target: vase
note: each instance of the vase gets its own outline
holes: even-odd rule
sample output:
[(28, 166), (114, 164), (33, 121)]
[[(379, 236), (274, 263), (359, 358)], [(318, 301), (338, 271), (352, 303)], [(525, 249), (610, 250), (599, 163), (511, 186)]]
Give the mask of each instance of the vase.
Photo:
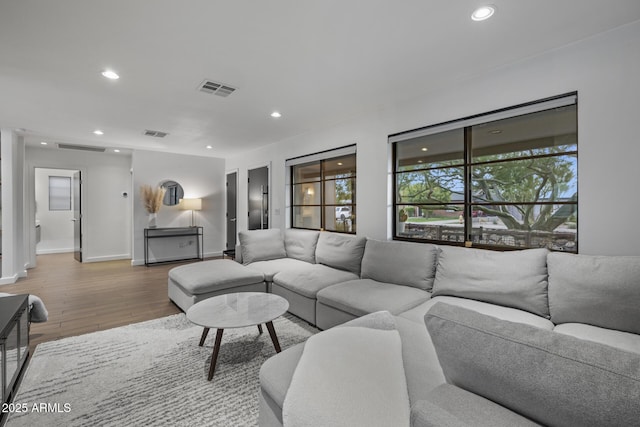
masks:
[(149, 213), (148, 220), (148, 228), (156, 228), (157, 226), (156, 222), (157, 218), (157, 213)]

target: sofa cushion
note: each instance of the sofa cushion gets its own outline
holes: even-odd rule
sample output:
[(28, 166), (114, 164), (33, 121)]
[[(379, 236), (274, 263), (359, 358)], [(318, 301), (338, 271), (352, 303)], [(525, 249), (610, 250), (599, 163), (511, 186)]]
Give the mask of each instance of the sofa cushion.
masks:
[(291, 269), (295, 269), (311, 267), (312, 264), (292, 258), (282, 258), (278, 259), (263, 261), (258, 261), (247, 265), (247, 267), (264, 274), (264, 280), (268, 282), (272, 282), (275, 275), (283, 271)]
[(585, 340), (592, 341), (640, 354), (640, 335), (636, 334), (603, 328), (585, 324), (573, 323), (565, 323), (556, 326), (553, 330), (556, 332), (561, 333)]
[(168, 275), (171, 280), (192, 295), (206, 294), (210, 292), (263, 282), (264, 278), (263, 274), (254, 270), (248, 268), (231, 260), (210, 260), (208, 261), (198, 262), (175, 267), (170, 270)]
[(319, 302), (338, 309), (356, 316), (360, 316), (378, 311), (385, 310), (389, 311), (393, 314), (398, 314), (411, 308), (430, 298), (430, 294), (425, 291), (411, 287), (374, 281), (370, 279), (359, 279), (333, 285), (319, 291), (316, 297)]
[(440, 250), (432, 296), (446, 295), (472, 299), (520, 309), (549, 318), (547, 284), (546, 249), (534, 249), (506, 252), (444, 246)]
[(557, 324), (564, 323), (585, 323), (601, 327), (640, 334), (640, 256), (593, 256), (556, 253), (550, 253), (548, 257), (549, 281), (549, 303), (552, 321)]
[(242, 262), (246, 265), (253, 262), (267, 260), (282, 258), (287, 256), (282, 235), (280, 229), (265, 229), (263, 230), (256, 230), (240, 231), (239, 234), (241, 249)]
[(313, 264), (316, 262), (315, 257), (316, 248), (320, 232), (313, 230), (295, 229), (289, 228), (285, 230), (284, 237), (285, 246), (287, 257), (304, 261)]
[(530, 427), (539, 425), (489, 400), (460, 388), (449, 384), (442, 384), (429, 392), (427, 399), (416, 402), (411, 409), (411, 427), (514, 427), (525, 426)]
[(430, 336), (427, 332), (424, 322), (418, 323), (396, 316), (396, 326), (402, 341), (402, 354), (407, 380), (407, 386), (411, 404), (427, 398), (429, 391), (442, 384), (445, 383), (445, 377), (438, 361), (437, 355)]
[(436, 245), (402, 242), (380, 241), (371, 239), (367, 239), (361, 266), (361, 276), (379, 281), (414, 287), (429, 291), (433, 286), (438, 249)]
[(366, 238), (357, 236), (338, 233), (326, 232), (321, 232), (319, 236), (316, 251), (316, 262), (330, 266), (339, 269), (352, 272), (360, 276), (360, 271), (362, 258), (366, 241)]
[(282, 409), (284, 402), (286, 393), (289, 388), (292, 378), (304, 348), (304, 343), (301, 343), (284, 350), (273, 357), (271, 357), (264, 362), (260, 368), (259, 375), (259, 379), (260, 385), (264, 392), (268, 394), (277, 405)]
[(491, 400), (537, 422), (547, 425), (572, 426), (635, 425), (640, 417), (640, 356), (631, 352), (522, 324), (504, 321), (459, 307), (438, 303), (425, 315), (425, 322), (432, 339), (447, 382)]
[(318, 291), (332, 285), (342, 282), (359, 279), (356, 274), (343, 270), (339, 270), (320, 264), (307, 264), (307, 266), (289, 269), (282, 271), (274, 276), (273, 282), (281, 286), (306, 297), (315, 299)]
[(429, 300), (424, 302), (415, 307), (400, 314), (401, 317), (423, 324), (424, 320), (424, 315), (430, 310), (432, 306), (439, 302), (443, 302), (452, 305), (463, 307), (469, 309), (504, 320), (521, 323), (549, 330), (554, 330), (554, 324), (549, 320), (543, 317), (522, 310), (474, 300), (463, 298), (444, 296), (433, 297)]

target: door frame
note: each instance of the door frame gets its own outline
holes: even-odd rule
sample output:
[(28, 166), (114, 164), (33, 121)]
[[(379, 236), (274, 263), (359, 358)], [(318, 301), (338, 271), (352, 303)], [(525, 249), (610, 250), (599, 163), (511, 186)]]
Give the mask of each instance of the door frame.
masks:
[[(29, 162), (26, 166), (28, 172), (25, 184), (25, 202), (26, 224), (25, 228), (26, 232), (23, 240), (25, 248), (28, 248), (27, 253), (27, 263), (26, 268), (35, 268), (37, 265), (36, 246), (35, 213), (35, 170), (39, 168), (44, 169), (53, 169), (73, 171), (79, 171), (86, 182), (87, 172), (86, 167), (74, 165), (54, 165)], [(86, 186), (81, 186), (81, 199), (86, 199)], [(84, 247), (85, 242), (83, 238), (82, 245)], [(35, 226), (28, 226), (32, 224)]]

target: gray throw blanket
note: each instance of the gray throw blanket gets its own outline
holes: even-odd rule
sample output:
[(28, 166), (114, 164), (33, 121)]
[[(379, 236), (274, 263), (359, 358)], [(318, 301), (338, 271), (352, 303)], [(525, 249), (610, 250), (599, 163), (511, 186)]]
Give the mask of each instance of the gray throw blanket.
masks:
[[(30, 294), (28, 299), (30, 314), (30, 321), (38, 323), (41, 322), (46, 322), (48, 319), (48, 312), (42, 300), (38, 296)], [(0, 293), (0, 297), (12, 296), (13, 294), (4, 293)]]

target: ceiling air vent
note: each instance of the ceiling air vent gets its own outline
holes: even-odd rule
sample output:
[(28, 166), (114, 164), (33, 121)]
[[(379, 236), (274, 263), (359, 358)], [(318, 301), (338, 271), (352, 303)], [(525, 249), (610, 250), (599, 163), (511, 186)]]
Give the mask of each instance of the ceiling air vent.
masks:
[(169, 133), (165, 132), (150, 130), (148, 130), (148, 129), (144, 131), (144, 135), (153, 137), (162, 138), (166, 137), (168, 134)]
[(198, 89), (203, 92), (217, 95), (223, 97), (227, 97), (238, 89), (229, 85), (208, 80), (204, 80), (199, 86)]
[(105, 148), (101, 147), (87, 146), (81, 145), (77, 145), (58, 143), (57, 146), (58, 148), (62, 149), (79, 150), (84, 151), (101, 152), (105, 152), (106, 150)]

